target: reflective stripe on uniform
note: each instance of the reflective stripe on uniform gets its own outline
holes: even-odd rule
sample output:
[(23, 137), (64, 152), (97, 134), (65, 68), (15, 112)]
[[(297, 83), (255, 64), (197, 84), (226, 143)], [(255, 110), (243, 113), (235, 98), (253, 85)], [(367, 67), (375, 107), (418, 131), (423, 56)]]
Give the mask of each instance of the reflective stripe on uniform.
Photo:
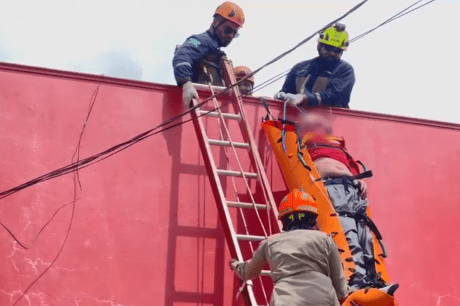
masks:
[(180, 62), (182, 63), (178, 63), (174, 68), (175, 69), (180, 66), (186, 65), (187, 66), (192, 67), (192, 65), (190, 63), (186, 62)]

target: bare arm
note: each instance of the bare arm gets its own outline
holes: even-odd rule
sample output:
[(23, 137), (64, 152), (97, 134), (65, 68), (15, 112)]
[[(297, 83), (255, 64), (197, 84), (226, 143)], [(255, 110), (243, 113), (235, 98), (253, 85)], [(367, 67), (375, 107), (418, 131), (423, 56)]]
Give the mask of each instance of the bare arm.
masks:
[(266, 241), (261, 242), (258, 248), (251, 259), (245, 262), (241, 262), (234, 260), (230, 261), (230, 266), (238, 276), (240, 278), (244, 280), (249, 280), (259, 275), (263, 268), (267, 263), (266, 257), (267, 251), (267, 239)]

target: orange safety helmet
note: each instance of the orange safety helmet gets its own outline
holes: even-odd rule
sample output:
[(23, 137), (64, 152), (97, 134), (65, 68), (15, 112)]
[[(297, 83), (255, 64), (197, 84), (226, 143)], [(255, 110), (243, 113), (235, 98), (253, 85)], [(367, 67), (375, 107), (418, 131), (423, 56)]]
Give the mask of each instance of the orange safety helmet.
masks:
[[(252, 72), (248, 67), (244, 66), (238, 66), (234, 68), (234, 74), (237, 81), (238, 81), (242, 79), (248, 75), (252, 73)], [(249, 81), (253, 84), (254, 87), (255, 79), (254, 81), (254, 76), (252, 76), (246, 79)]]
[(286, 196), (283, 199), (280, 204), (279, 210), (279, 214), (278, 219), (282, 220), (284, 216), (288, 215), (292, 213), (301, 212), (307, 212), (312, 213), (318, 215), (318, 205), (315, 199), (311, 195), (307, 193), (302, 190), (295, 189)]
[(214, 16), (219, 15), (228, 20), (235, 23), (241, 27), (243, 26), (245, 19), (245, 17), (243, 11), (239, 6), (234, 3), (227, 1), (223, 3), (216, 9)]

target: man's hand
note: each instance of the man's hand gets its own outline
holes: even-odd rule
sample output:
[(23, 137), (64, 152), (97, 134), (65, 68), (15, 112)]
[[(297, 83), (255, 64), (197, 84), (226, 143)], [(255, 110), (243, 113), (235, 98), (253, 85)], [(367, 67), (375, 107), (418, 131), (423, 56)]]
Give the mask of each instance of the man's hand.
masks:
[(353, 182), (359, 189), (360, 193), (363, 198), (366, 198), (368, 193), (368, 188), (366, 183), (362, 180), (354, 180)]
[(224, 51), (220, 50), (217, 51), (217, 56), (218, 60), (225, 60), (223, 59), (227, 60), (228, 59), (226, 53)]
[(274, 99), (280, 100), (284, 100), (286, 95), (286, 93), (282, 92), (278, 92), (274, 95)]
[(307, 97), (302, 94), (292, 94), (288, 93), (284, 98), (285, 101), (290, 104), (296, 106), (302, 103), (306, 98)]
[(279, 92), (274, 95), (274, 99), (286, 101), (290, 104), (296, 106), (302, 103), (306, 98), (306, 96), (301, 94), (294, 94), (282, 92)]
[(238, 263), (239, 263), (238, 260), (234, 259), (231, 259), (229, 262), (230, 268), (233, 270), (235, 270)]
[(190, 107), (190, 105), (192, 98), (199, 99), (199, 96), (196, 90), (190, 81), (188, 82), (186, 82), (182, 87), (183, 90), (182, 95), (183, 102), (186, 107)]

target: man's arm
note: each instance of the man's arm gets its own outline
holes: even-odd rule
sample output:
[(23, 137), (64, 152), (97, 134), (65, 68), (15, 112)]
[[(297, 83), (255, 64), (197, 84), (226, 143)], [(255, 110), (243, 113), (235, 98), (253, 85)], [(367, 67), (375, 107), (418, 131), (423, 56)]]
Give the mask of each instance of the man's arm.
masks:
[(268, 249), (267, 239), (259, 244), (258, 248), (253, 255), (252, 259), (248, 261), (244, 262), (240, 262), (235, 260), (230, 261), (230, 265), (239, 278), (245, 280), (249, 280), (259, 275), (263, 268), (267, 263), (267, 247)]
[(198, 35), (193, 35), (186, 40), (179, 48), (175, 53), (173, 59), (173, 63), (174, 75), (178, 86), (181, 86), (186, 83), (192, 81), (194, 63), (195, 64), (200, 61), (210, 50), (210, 48), (207, 42), (202, 40)]

